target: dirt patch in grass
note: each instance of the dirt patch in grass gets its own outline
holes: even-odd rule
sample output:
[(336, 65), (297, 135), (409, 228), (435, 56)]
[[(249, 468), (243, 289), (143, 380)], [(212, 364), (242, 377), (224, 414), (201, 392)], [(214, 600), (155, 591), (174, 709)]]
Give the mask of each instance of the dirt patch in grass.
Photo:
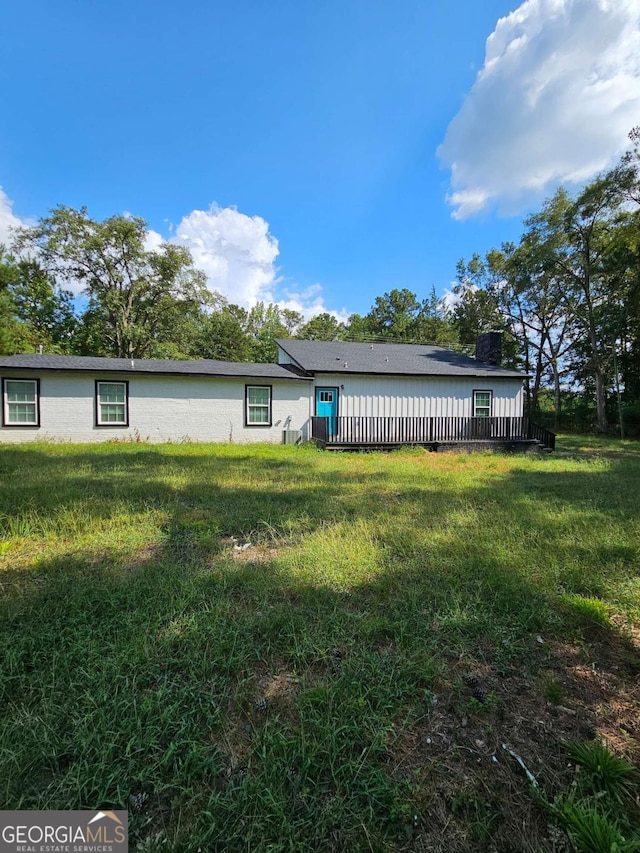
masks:
[(265, 701), (269, 705), (277, 704), (280, 705), (289, 705), (294, 702), (299, 692), (300, 678), (291, 673), (285, 672), (279, 672), (273, 675), (268, 674), (261, 677), (258, 682), (261, 694), (260, 699)]
[(593, 719), (593, 731), (590, 735), (599, 737), (611, 748), (636, 763), (640, 763), (640, 646), (635, 638), (629, 637), (598, 640), (582, 646), (559, 644), (554, 648), (556, 667), (566, 686), (568, 702), (572, 707), (589, 709)]
[(276, 558), (278, 554), (278, 549), (272, 546), (266, 545), (261, 543), (255, 544), (249, 541), (238, 540), (236, 537), (230, 536), (220, 538), (220, 543), (223, 553), (231, 556), (233, 560), (242, 563), (261, 563), (270, 561)]
[[(640, 682), (637, 669), (626, 648), (614, 640), (581, 645), (549, 644), (549, 665), (539, 678), (527, 678), (515, 672), (501, 675), (489, 665), (460, 660), (450, 661), (446, 677), (440, 680), (422, 719), (409, 729), (399, 722), (388, 738), (388, 772), (410, 790), (416, 814), (421, 816), (414, 841), (404, 849), (450, 852), (481, 849), (504, 851), (570, 850), (568, 840), (536, 805), (526, 773), (512, 753), (518, 755), (548, 798), (569, 790), (576, 777), (576, 765), (567, 752), (568, 744), (600, 738), (614, 751), (637, 763), (640, 758)], [(557, 684), (563, 701), (554, 703), (545, 697), (549, 683)]]
[(248, 547), (232, 550), (231, 554), (234, 560), (239, 562), (260, 563), (268, 562), (274, 559), (277, 555), (276, 549), (260, 545), (255, 545), (249, 544)]

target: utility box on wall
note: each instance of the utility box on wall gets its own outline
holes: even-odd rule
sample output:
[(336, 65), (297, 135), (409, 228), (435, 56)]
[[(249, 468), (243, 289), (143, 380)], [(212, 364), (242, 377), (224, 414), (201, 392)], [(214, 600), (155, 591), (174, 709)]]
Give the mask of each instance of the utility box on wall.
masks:
[(302, 434), (301, 430), (292, 430), (285, 429), (283, 432), (283, 445), (294, 445), (298, 444), (301, 440)]

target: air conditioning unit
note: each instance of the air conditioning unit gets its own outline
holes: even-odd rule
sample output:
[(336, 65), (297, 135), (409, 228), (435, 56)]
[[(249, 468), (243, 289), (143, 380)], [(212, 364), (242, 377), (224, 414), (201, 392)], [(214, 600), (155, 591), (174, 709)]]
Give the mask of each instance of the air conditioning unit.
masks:
[(284, 429), (283, 432), (283, 444), (288, 445), (296, 445), (301, 441), (302, 437), (302, 430), (294, 430)]

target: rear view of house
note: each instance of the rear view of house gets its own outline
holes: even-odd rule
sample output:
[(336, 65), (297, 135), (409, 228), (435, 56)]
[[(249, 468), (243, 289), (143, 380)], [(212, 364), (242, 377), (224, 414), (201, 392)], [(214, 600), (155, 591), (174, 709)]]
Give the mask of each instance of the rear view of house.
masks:
[(0, 376), (2, 384), (2, 421), (0, 441), (63, 440), (82, 442), (134, 438), (151, 441), (267, 442), (276, 443), (310, 438), (330, 447), (380, 447), (411, 443), (437, 447), (441, 443), (480, 441), (520, 441), (540, 439), (523, 415), (523, 374), (500, 366), (500, 335), (491, 333), (480, 338), (476, 359), (435, 346), (278, 340), (279, 364), (251, 364), (205, 360), (195, 361), (142, 360), (40, 355), (19, 355), (0, 358)]

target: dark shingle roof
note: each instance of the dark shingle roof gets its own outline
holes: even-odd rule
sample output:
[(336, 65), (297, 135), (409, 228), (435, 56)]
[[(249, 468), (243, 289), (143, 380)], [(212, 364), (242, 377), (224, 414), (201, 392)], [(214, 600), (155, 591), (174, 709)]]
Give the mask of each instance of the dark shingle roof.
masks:
[(47, 371), (65, 371), (112, 372), (136, 374), (156, 374), (189, 375), (254, 378), (259, 379), (285, 379), (292, 380), (309, 379), (293, 366), (256, 363), (245, 363), (205, 360), (182, 361), (176, 360), (110, 358), (56, 355), (15, 355), (0, 357), (0, 368), (12, 368)]
[(441, 347), (422, 345), (374, 343), (328, 342), (302, 340), (278, 339), (277, 344), (307, 372), (361, 373), (391, 375), (415, 375), (524, 378), (524, 374), (514, 370), (486, 364), (468, 356)]

